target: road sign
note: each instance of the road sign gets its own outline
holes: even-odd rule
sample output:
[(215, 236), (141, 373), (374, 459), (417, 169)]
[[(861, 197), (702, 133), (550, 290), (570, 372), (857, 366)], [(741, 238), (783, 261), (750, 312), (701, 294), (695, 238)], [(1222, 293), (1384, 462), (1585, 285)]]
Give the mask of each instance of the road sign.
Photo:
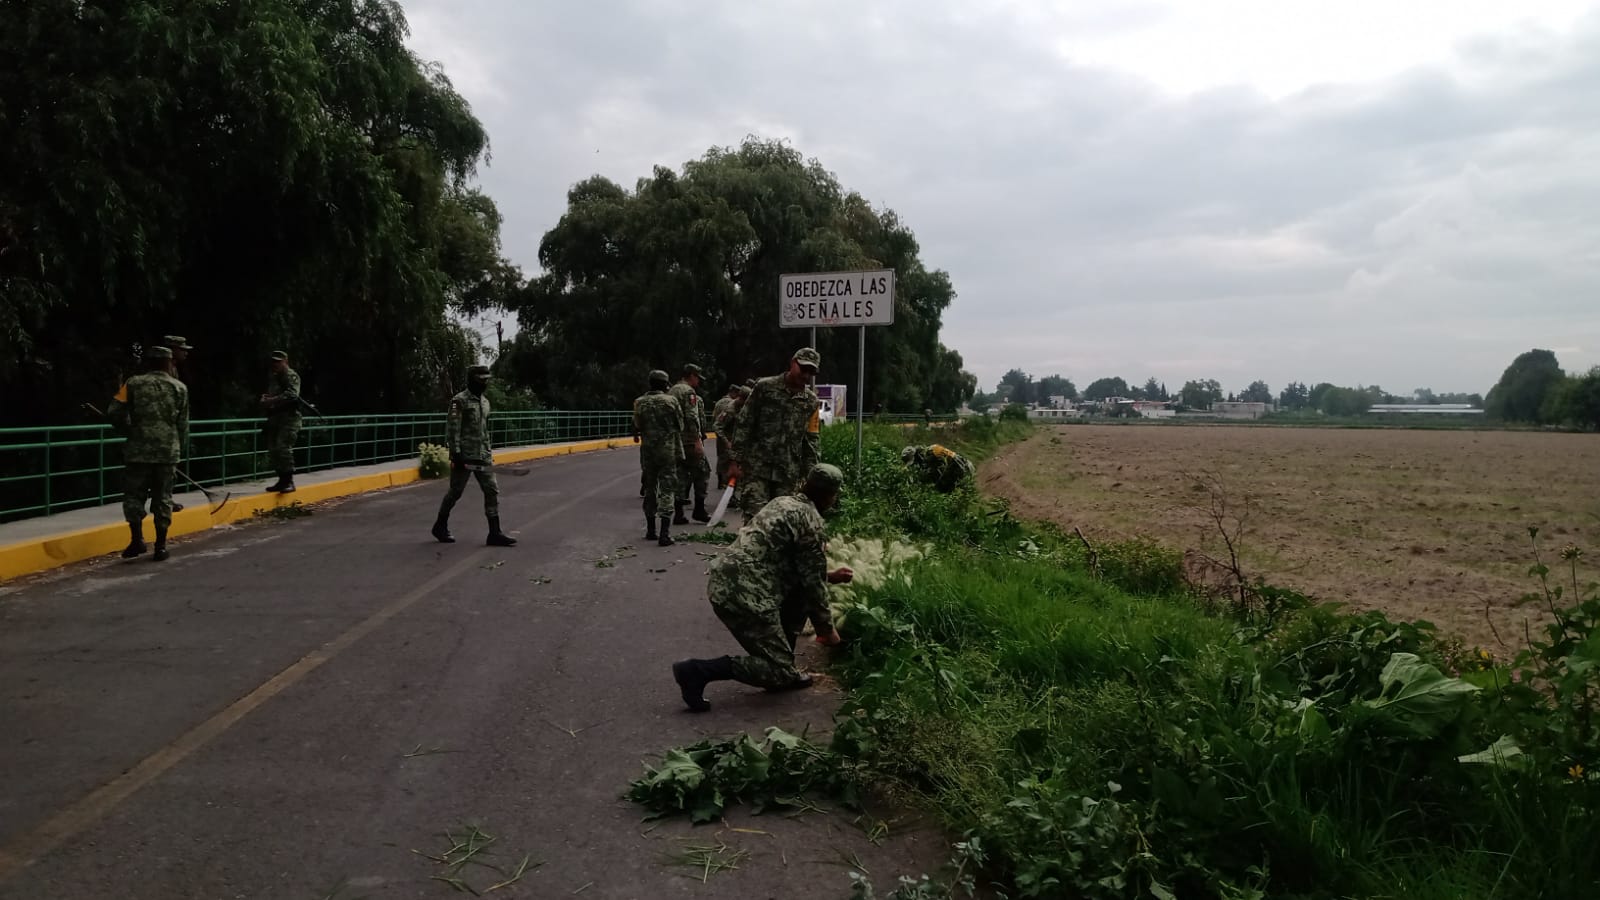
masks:
[(894, 320), (894, 269), (864, 271), (784, 274), (780, 276), (780, 327), (791, 328), (890, 325)]

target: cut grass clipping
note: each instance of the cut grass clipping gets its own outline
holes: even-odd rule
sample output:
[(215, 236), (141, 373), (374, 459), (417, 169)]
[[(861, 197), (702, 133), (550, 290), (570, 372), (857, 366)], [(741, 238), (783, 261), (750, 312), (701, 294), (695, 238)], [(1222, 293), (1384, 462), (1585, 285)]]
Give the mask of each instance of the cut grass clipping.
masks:
[[(524, 854), (516, 864), (505, 864), (494, 861), (492, 847), (498, 839), (484, 831), (477, 825), (470, 824), (446, 830), (441, 836), (448, 842), (448, 848), (436, 855), (413, 849), (414, 853), (437, 864), (441, 871), (430, 876), (431, 880), (441, 881), (459, 892), (480, 896), (515, 885), (530, 868), (536, 869), (545, 863), (531, 861), (531, 855)], [(490, 877), (496, 877), (495, 881), (480, 888), (468, 880), (469, 866), (483, 869), (494, 875), (486, 875), (477, 879), (480, 883)]]
[(738, 870), (740, 863), (751, 855), (747, 850), (730, 848), (725, 842), (714, 845), (691, 845), (678, 852), (666, 854), (664, 858), (664, 865), (689, 868), (692, 872), (689, 877), (695, 877), (703, 883), (708, 882), (711, 876), (726, 871)]
[(279, 521), (290, 520), (313, 515), (313, 511), (297, 500), (287, 505), (277, 506), (270, 509), (258, 509), (252, 512), (253, 518)]

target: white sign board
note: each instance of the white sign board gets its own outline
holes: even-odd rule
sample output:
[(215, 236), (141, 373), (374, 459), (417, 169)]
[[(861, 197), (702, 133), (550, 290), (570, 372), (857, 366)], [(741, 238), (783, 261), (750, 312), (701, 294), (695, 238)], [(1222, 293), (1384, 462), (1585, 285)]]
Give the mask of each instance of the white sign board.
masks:
[(894, 318), (894, 269), (866, 271), (786, 274), (780, 276), (780, 327), (791, 328), (891, 325)]

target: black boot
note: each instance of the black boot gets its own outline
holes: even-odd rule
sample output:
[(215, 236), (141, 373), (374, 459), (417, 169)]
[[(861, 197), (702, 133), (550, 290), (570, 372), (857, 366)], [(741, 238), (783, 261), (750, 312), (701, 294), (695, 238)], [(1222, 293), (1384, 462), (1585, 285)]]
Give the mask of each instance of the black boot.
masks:
[(436, 520), (431, 530), (431, 534), (440, 542), (445, 543), (454, 543), (455, 539), (449, 530), (446, 516), (441, 515)]
[(279, 492), (285, 489), (286, 477), (280, 474), (276, 482), (264, 488), (265, 492)]
[(172, 501), (172, 508), (173, 512), (181, 511), (185, 508), (184, 505), (176, 501)]
[(671, 520), (664, 515), (659, 518), (659, 535), (657, 542), (659, 546), (672, 546), (675, 542), (670, 535), (670, 524)]
[(710, 682), (733, 679), (732, 659), (726, 655), (715, 659), (687, 659), (672, 664), (674, 678), (680, 688), (682, 698), (689, 709), (695, 712), (709, 711), (711, 707), (702, 694), (705, 686)]
[(645, 515), (647, 525), (647, 529), (644, 537), (647, 540), (653, 540), (657, 539), (657, 534), (656, 517), (648, 511)]
[(486, 546), (512, 547), (516, 545), (517, 541), (501, 531), (499, 516), (488, 517), (490, 531), (486, 541)]
[(679, 525), (687, 525), (689, 522), (684, 513), (684, 503), (680, 501), (675, 505), (674, 514), (672, 520), (672, 524)]
[(706, 510), (704, 496), (696, 497), (692, 518), (696, 521), (704, 523), (710, 521), (710, 513)]
[(281, 476), (281, 486), (277, 489), (282, 493), (287, 494), (295, 491), (296, 489), (293, 478), (293, 471)]
[(131, 539), (129, 544), (121, 553), (122, 558), (129, 559), (142, 555), (148, 550), (142, 536), (142, 523), (129, 523)]
[(160, 562), (169, 558), (169, 554), (166, 548), (167, 536), (167, 529), (158, 527), (155, 533), (155, 540), (153, 557), (153, 561)]

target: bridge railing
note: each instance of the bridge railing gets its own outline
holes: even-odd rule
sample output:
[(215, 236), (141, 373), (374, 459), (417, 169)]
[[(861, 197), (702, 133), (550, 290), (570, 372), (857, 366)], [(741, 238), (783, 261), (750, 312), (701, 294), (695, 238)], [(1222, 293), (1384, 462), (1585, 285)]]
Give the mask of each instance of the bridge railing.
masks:
[[(0, 429), (0, 523), (108, 503), (120, 499), (124, 439), (107, 424)], [(295, 449), (297, 472), (385, 462), (417, 456), (419, 443), (443, 443), (447, 422), (443, 413), (340, 415), (305, 419)], [(192, 420), (180, 471), (207, 487), (272, 475), (263, 434), (264, 418)], [(491, 439), (497, 447), (623, 437), (631, 433), (631, 412), (610, 410), (572, 411), (498, 411), (490, 417)]]

